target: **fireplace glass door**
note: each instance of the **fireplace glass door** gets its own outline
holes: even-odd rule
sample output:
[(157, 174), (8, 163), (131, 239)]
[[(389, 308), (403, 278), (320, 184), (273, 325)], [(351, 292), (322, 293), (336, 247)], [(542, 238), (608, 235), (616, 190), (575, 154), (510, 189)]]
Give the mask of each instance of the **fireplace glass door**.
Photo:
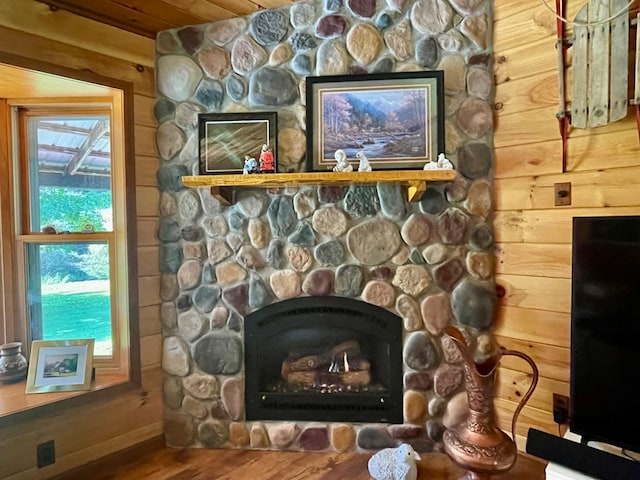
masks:
[(291, 420), (402, 423), (402, 320), (394, 314), (382, 308), (357, 300), (340, 297), (301, 297), (276, 303), (248, 315), (245, 319), (245, 391), (247, 420)]

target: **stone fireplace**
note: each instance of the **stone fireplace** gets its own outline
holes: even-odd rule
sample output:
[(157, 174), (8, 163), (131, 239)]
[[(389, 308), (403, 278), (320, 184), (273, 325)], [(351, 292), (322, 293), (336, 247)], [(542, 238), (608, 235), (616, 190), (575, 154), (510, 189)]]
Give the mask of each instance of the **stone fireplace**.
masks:
[[(184, 255), (175, 275), (163, 275), (163, 315), (166, 422), (165, 436), (173, 446), (365, 450), (393, 445), (402, 438), (423, 452), (438, 448), (445, 422), (464, 403), (462, 364), (442, 341), (442, 330), (451, 323), (466, 331), (471, 342), (486, 349), (492, 344), (488, 330), (495, 306), (490, 249), (493, 241), (488, 224), (471, 217), (462, 206), (449, 206), (443, 198), (455, 185), (431, 185), (422, 202), (406, 203), (401, 186), (381, 184), (377, 186), (317, 187), (279, 191), (249, 189), (239, 193), (234, 206), (220, 206), (206, 189), (182, 192), (180, 199), (200, 200), (207, 210), (197, 213), (197, 226), (163, 222), (161, 231), (174, 229), (180, 236), (180, 253)], [(368, 370), (370, 379), (350, 393), (339, 379), (345, 369), (344, 357), (353, 370)], [(297, 373), (292, 382), (310, 391), (282, 390), (283, 371)], [(308, 358), (319, 359), (314, 371), (285, 367)], [(391, 220), (388, 205), (397, 205), (398, 220)], [(182, 210), (178, 201), (178, 215), (193, 215), (192, 210)], [(374, 204), (376, 213), (365, 213)]]
[(275, 303), (247, 315), (244, 322), (245, 356), (245, 400), (247, 420), (285, 420), (402, 423), (402, 319), (385, 309), (357, 300), (341, 297), (315, 297), (300, 297)]
[[(489, 32), (492, 4), (489, 0), (326, 0), (295, 3), (282, 9), (260, 11), (249, 17), (162, 32), (157, 36), (157, 145), (161, 164), (158, 173), (160, 223), (159, 227), (163, 342), (165, 437), (170, 446), (185, 447), (369, 451), (409, 442), (421, 453), (440, 449), (443, 429), (466, 412), (462, 364), (441, 336), (447, 324), (460, 327), (480, 356), (495, 347), (490, 331), (496, 305), (493, 263), (492, 192), (492, 122), (493, 82)], [(458, 173), (454, 182), (430, 184), (420, 201), (408, 202), (403, 187), (392, 182), (367, 185), (239, 189), (231, 205), (223, 205), (205, 188), (185, 188), (180, 177), (198, 173), (197, 114), (203, 112), (278, 111), (278, 172), (304, 171), (305, 148), (304, 83), (305, 76), (437, 69), (445, 72), (446, 152)], [(311, 360), (316, 370), (300, 369)]]

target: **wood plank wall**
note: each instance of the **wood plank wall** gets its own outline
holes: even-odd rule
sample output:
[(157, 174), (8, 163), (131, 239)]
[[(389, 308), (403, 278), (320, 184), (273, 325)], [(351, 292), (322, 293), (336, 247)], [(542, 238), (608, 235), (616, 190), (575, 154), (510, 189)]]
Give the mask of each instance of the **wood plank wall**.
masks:
[[(624, 120), (596, 129), (569, 129), (566, 173), (562, 171), (561, 142), (556, 114), (558, 110), (558, 88), (555, 16), (538, 0), (494, 0), (494, 40), (496, 85), (495, 174), (495, 231), (497, 246), (497, 282), (506, 292), (500, 303), (496, 333), (498, 342), (508, 348), (523, 351), (533, 357), (540, 371), (540, 381), (533, 396), (519, 418), (517, 432), (520, 449), (524, 448), (524, 437), (531, 426), (558, 435), (559, 429), (552, 418), (552, 392), (569, 395), (571, 252), (571, 220), (573, 216), (594, 215), (640, 214), (640, 153), (638, 133), (632, 108)], [(513, 410), (528, 387), (528, 366), (521, 360), (506, 356), (500, 364), (496, 409), (501, 427), (509, 432)], [(572, 204), (564, 207), (554, 207), (554, 185), (558, 182), (572, 182)], [(567, 0), (567, 17), (572, 20), (585, 1)], [(572, 98), (569, 84), (567, 100)], [(547, 0), (552, 9), (555, 2)], [(571, 48), (567, 59), (571, 63)], [(566, 76), (571, 79), (570, 67)], [(567, 36), (572, 32), (569, 24)]]
[[(162, 414), (161, 329), (159, 317), (159, 283), (157, 225), (158, 221), (158, 191), (156, 183), (157, 157), (155, 143), (155, 123), (153, 108), (155, 95), (154, 72), (154, 41), (58, 10), (52, 12), (46, 5), (30, 0), (1, 0), (0, 5), (0, 51), (76, 70), (88, 70), (100, 75), (130, 82), (134, 87), (134, 110), (135, 131), (126, 133), (135, 136), (135, 153), (139, 287), (139, 327), (141, 338), (142, 390), (129, 393), (103, 403), (96, 403), (48, 417), (19, 423), (2, 430), (0, 437), (0, 477), (14, 480), (45, 478), (162, 434)], [(36, 466), (36, 444), (54, 438), (56, 443), (56, 463), (39, 471)]]

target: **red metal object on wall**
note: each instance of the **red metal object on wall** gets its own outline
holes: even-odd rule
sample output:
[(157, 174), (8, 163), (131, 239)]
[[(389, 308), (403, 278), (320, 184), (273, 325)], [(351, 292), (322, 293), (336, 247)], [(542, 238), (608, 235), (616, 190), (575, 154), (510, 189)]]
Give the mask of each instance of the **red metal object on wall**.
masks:
[(564, 38), (565, 34), (565, 26), (563, 20), (564, 16), (565, 4), (564, 0), (556, 0), (555, 4), (557, 17), (556, 16), (557, 36), (556, 46), (558, 55), (559, 110), (557, 115), (562, 143), (562, 173), (566, 171), (567, 142), (569, 118), (565, 102), (566, 57), (567, 45)]

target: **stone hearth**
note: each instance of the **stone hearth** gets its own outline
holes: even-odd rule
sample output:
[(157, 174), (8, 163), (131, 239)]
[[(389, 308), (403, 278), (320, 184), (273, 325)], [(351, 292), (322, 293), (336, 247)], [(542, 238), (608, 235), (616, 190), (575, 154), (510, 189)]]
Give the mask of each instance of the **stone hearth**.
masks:
[[(158, 97), (155, 107), (158, 129), (160, 220), (159, 224), (163, 343), (165, 434), (168, 445), (185, 447), (368, 451), (410, 442), (419, 452), (440, 450), (443, 429), (466, 413), (462, 365), (441, 335), (449, 323), (461, 328), (480, 356), (495, 347), (490, 331), (495, 309), (492, 214), (492, 121), (493, 85), (490, 32), (492, 2), (477, 0), (327, 0), (297, 3), (282, 9), (261, 11), (249, 17), (162, 32), (156, 40)], [(198, 112), (278, 111), (278, 172), (304, 171), (305, 147), (304, 82), (306, 75), (435, 70), (445, 71), (446, 154), (459, 173), (455, 182), (430, 185), (420, 202), (408, 203), (401, 187), (392, 183), (344, 187), (317, 187), (239, 190), (233, 205), (223, 206), (205, 189), (186, 189), (179, 177), (198, 173)], [(398, 370), (402, 372), (401, 422), (248, 419), (245, 406), (246, 369), (244, 348), (247, 316), (284, 300), (308, 297), (349, 298), (384, 309), (402, 319), (402, 339)]]

